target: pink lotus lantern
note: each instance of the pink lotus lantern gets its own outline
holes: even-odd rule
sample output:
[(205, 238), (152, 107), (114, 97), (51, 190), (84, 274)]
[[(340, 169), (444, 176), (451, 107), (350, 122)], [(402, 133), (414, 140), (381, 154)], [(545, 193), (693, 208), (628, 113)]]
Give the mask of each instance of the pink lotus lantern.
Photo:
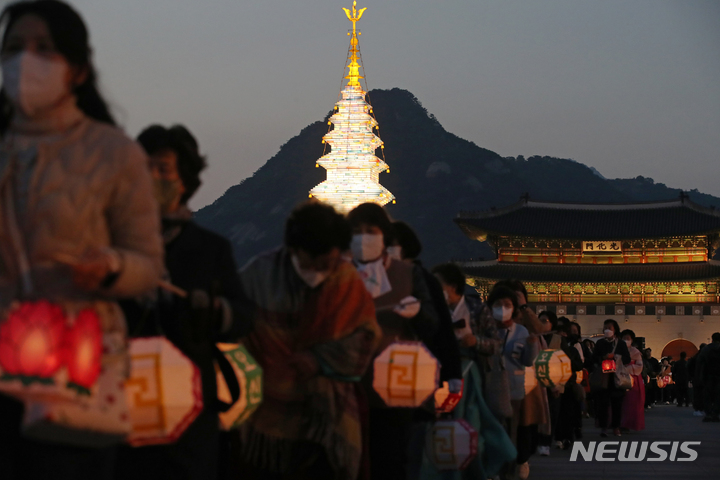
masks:
[(54, 384), (52, 377), (63, 364), (63, 342), (66, 325), (65, 315), (62, 308), (47, 301), (43, 300), (36, 302), (23, 302), (9, 313), (6, 320), (0, 327), (0, 366), (3, 370), (2, 380), (20, 380), (24, 386), (36, 382), (44, 384)]
[(98, 315), (94, 310), (86, 309), (79, 313), (72, 327), (67, 331), (65, 344), (66, 350), (65, 356), (67, 364), (69, 379), (68, 386), (76, 390), (80, 393), (90, 395), (90, 388), (94, 385), (100, 374), (102, 350), (102, 331)]

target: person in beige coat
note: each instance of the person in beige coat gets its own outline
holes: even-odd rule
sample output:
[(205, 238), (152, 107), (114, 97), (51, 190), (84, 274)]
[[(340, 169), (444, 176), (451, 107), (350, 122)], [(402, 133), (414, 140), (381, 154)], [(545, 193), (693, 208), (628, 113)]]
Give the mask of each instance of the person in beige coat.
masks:
[(0, 97), (0, 325), (18, 302), (46, 300), (60, 306), (71, 320), (78, 311), (89, 308), (97, 312), (102, 332), (102, 368), (96, 381), (98, 404), (84, 409), (75, 404), (34, 403), (25, 399), (24, 433), (40, 441), (19, 438), (19, 425), (22, 406), (7, 397), (0, 397), (0, 462), (3, 466), (3, 478), (110, 478), (112, 467), (113, 449), (81, 447), (120, 437), (127, 426), (122, 383), (127, 374), (127, 345), (125, 321), (115, 299), (149, 293), (157, 286), (164, 267), (159, 218), (146, 158), (141, 148), (116, 127), (106, 105), (96, 88), (87, 30), (80, 16), (67, 4), (57, 1), (42, 0), (33, 2), (19, 2), (6, 7), (0, 19), (6, 23), (1, 52), (3, 87)]

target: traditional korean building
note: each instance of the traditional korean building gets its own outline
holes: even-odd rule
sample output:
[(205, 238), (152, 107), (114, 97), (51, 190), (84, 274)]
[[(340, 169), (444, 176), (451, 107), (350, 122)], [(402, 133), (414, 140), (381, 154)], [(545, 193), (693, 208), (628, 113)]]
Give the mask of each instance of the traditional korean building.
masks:
[(709, 341), (712, 333), (720, 330), (720, 262), (711, 259), (720, 244), (720, 212), (691, 202), (685, 194), (677, 200), (646, 203), (620, 204), (580, 204), (537, 202), (526, 197), (506, 208), (459, 214), (455, 221), (469, 238), (490, 244), (495, 253), (495, 260), (461, 262), (469, 283), (484, 297), (500, 279), (515, 278), (524, 282), (529, 294), (529, 302), (536, 311), (548, 310), (577, 321), (582, 326), (584, 334), (600, 333), (603, 321), (608, 318), (617, 320), (622, 329), (631, 328), (658, 355), (665, 349), (686, 349), (691, 356), (698, 344)]

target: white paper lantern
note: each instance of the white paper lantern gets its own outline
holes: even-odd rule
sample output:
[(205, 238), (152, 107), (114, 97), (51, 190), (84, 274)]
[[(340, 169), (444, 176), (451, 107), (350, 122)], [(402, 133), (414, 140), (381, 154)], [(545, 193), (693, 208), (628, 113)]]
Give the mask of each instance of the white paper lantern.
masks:
[(563, 386), (570, 378), (572, 374), (571, 362), (568, 356), (561, 350), (555, 350), (550, 349), (541, 351), (536, 360), (534, 366), (535, 368), (537, 381), (545, 387), (556, 387)]
[(137, 446), (170, 443), (176, 441), (202, 411), (203, 401), (200, 372), (196, 365), (169, 341), (164, 337), (135, 338), (130, 341), (131, 375), (125, 385), (125, 389), (132, 427), (132, 432), (128, 438), (130, 445)]
[(421, 405), (438, 387), (440, 364), (421, 342), (393, 342), (374, 360), (373, 388), (389, 407), (416, 407)]
[(469, 423), (462, 419), (435, 421), (426, 439), (426, 453), (428, 457), (438, 470), (462, 470), (466, 468), (478, 453), (478, 434)]

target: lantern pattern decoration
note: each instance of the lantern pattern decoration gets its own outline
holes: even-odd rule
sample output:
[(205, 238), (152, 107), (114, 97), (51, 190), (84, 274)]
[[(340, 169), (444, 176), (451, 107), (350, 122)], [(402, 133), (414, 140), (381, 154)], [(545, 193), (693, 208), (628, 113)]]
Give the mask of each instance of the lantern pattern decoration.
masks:
[(440, 365), (436, 359), (421, 342), (398, 341), (391, 344), (374, 360), (373, 371), (373, 388), (389, 407), (418, 407), (438, 388)]
[(525, 389), (525, 395), (529, 394), (533, 389), (537, 387), (538, 381), (536, 375), (534, 366), (530, 366), (525, 368), (525, 381), (524, 385)]
[(576, 372), (576, 382), (577, 384), (581, 384), (584, 378), (585, 373), (585, 369), (581, 370)]
[(200, 413), (203, 407), (203, 401), (201, 380), (199, 368), (165, 337), (134, 338), (130, 342), (131, 374), (125, 385), (125, 390), (132, 430), (127, 441), (133, 446), (139, 446), (170, 443), (176, 441)]
[(98, 315), (95, 310), (86, 309), (79, 312), (72, 326), (67, 331), (65, 339), (65, 356), (68, 372), (68, 387), (75, 390), (80, 394), (91, 395), (90, 390), (96, 382), (100, 374), (101, 368), (101, 359), (103, 351), (103, 334)]
[(18, 380), (25, 386), (35, 383), (55, 385), (53, 377), (61, 367), (63, 362), (63, 345), (66, 326), (66, 317), (62, 308), (45, 300), (34, 302), (23, 302), (9, 312), (6, 320), (0, 327), (0, 366), (3, 370), (0, 381), (5, 382)]
[(426, 438), (426, 454), (438, 470), (464, 470), (478, 454), (478, 434), (469, 423), (462, 419), (436, 421), (433, 425)]
[(323, 143), (330, 146), (331, 150), (316, 161), (316, 166), (323, 166), (327, 171), (327, 180), (310, 190), (310, 196), (332, 205), (336, 210), (345, 213), (361, 203), (373, 202), (382, 206), (394, 200), (394, 196), (385, 188), (379, 184), (379, 173), (390, 170), (388, 165), (375, 155), (376, 150), (384, 147), (383, 143), (374, 132), (378, 125), (360, 82), (360, 54), (356, 24), (360, 19), (366, 8), (358, 10), (354, 1), (352, 11), (344, 9), (348, 18), (354, 24), (349, 50), (347, 84), (341, 92), (341, 99), (335, 105), (335, 112), (327, 122), (335, 127), (323, 137)]
[(436, 412), (441, 413), (451, 413), (460, 401), (464, 390), (464, 380), (462, 380), (462, 387), (459, 393), (451, 393), (449, 389), (449, 385), (447, 381), (443, 382), (441, 387), (436, 390), (434, 394), (435, 406)]
[(568, 356), (561, 350), (555, 350), (549, 349), (541, 351), (536, 359), (534, 364), (537, 381), (545, 387), (558, 387), (562, 386), (571, 378), (572, 374), (571, 362)]
[[(242, 344), (226, 344), (220, 343), (216, 346), (225, 356), (231, 365), (240, 386), (240, 397), (228, 411), (219, 414), (220, 422), (223, 429), (228, 430), (239, 426), (252, 415), (262, 402), (263, 382), (262, 369)], [(224, 380), (222, 373), (217, 370), (218, 399), (229, 403), (230, 395), (229, 390)]]
[(606, 359), (601, 362), (602, 373), (614, 373), (616, 370), (616, 363), (614, 359)]

